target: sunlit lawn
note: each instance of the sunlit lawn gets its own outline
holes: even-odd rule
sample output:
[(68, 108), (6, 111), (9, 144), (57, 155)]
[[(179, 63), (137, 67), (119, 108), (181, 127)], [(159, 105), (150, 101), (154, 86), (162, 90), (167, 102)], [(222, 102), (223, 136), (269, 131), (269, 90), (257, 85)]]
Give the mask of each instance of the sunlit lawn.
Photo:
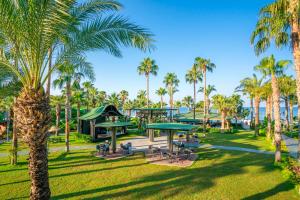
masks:
[[(51, 190), (53, 199), (244, 199), (300, 199), (294, 188), (282, 175), (280, 171), (273, 166), (273, 156), (269, 155), (231, 151), (207, 149), (199, 149), (199, 158), (190, 168), (182, 168), (153, 165), (146, 163), (142, 154), (137, 154), (134, 156), (119, 160), (107, 161), (94, 157), (89, 150), (74, 151), (69, 154), (61, 153), (51, 153), (49, 156), (49, 169)], [(7, 157), (0, 158), (0, 199), (13, 199), (28, 198), (30, 184), (27, 169), (26, 156), (21, 156), (19, 165), (15, 167), (7, 165)], [(204, 141), (212, 144), (237, 146), (260, 149), (266, 149), (270, 148), (268, 143), (262, 139), (256, 140), (250, 136), (254, 133), (242, 132), (234, 135), (214, 134), (208, 135)], [(121, 139), (120, 140), (132, 137), (132, 135)]]

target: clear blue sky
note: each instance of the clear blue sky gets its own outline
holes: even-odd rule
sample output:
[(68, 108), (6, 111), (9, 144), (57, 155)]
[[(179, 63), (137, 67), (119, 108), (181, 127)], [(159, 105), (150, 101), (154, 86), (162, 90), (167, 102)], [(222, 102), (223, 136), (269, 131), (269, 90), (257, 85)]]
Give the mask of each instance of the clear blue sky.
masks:
[[(208, 74), (208, 83), (216, 86), (217, 92), (227, 95), (231, 95), (234, 89), (239, 83), (241, 79), (252, 75), (253, 71), (253, 66), (257, 64), (263, 55), (257, 58), (249, 41), (250, 35), (254, 28), (258, 18), (259, 9), (268, 3), (273, 2), (270, 0), (120, 0), (124, 7), (121, 13), (126, 16), (132, 21), (148, 29), (155, 34), (156, 45), (157, 49), (151, 53), (144, 53), (136, 49), (123, 48), (123, 58), (116, 58), (103, 52), (98, 52), (88, 53), (88, 60), (93, 64), (96, 74), (96, 80), (95, 85), (98, 89), (107, 91), (108, 93), (117, 92), (123, 89), (129, 91), (130, 98), (134, 98), (140, 89), (145, 89), (146, 83), (144, 76), (139, 76), (136, 69), (142, 59), (148, 56), (156, 60), (159, 67), (158, 76), (150, 78), (150, 96), (152, 100), (158, 101), (159, 99), (155, 94), (155, 90), (159, 87), (163, 86), (163, 78), (167, 72), (175, 72), (180, 79), (179, 92), (175, 94), (175, 99), (182, 99), (184, 96), (193, 94), (192, 86), (186, 83), (184, 77), (186, 72), (192, 65), (195, 57), (199, 56), (209, 58), (215, 63), (217, 67), (214, 72)], [(277, 50), (273, 47), (264, 55), (269, 55), (273, 52), (277, 59), (292, 59), (290, 51), (288, 47), (282, 50)], [(197, 100), (202, 99), (202, 95), (200, 93)]]

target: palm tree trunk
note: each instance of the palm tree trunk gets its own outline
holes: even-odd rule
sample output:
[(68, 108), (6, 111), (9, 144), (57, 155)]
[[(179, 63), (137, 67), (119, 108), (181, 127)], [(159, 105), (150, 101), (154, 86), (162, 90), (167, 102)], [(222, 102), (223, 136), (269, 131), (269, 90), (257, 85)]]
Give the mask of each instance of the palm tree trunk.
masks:
[(32, 200), (41, 199), (45, 200), (50, 199), (50, 192), (48, 176), (48, 162), (47, 145), (48, 131), (50, 127), (51, 117), (50, 113), (49, 96), (47, 96), (42, 88), (35, 89), (24, 87), (19, 96), (14, 106), (14, 112), (17, 123), (16, 123), (18, 131), (23, 137), (24, 142), (28, 144), (29, 148), (29, 159), (28, 157), (29, 165), (28, 164), (31, 183), (31, 187), (30, 198)]
[(80, 118), (79, 120), (80, 114), (80, 109), (81, 105), (80, 102), (77, 102), (77, 132), (80, 133)]
[(66, 94), (65, 111), (65, 138), (66, 148), (66, 152), (69, 152), (69, 141), (70, 127), (69, 123), (70, 119), (70, 106), (71, 90), (71, 85), (70, 81), (68, 81), (66, 87)]
[(146, 78), (147, 84), (146, 82), (147, 86), (146, 84), (147, 90), (147, 108), (149, 108), (149, 76), (150, 75), (146, 74)]
[(203, 131), (205, 134), (206, 130), (206, 102), (207, 104), (206, 99), (206, 70), (204, 66), (203, 72), (204, 88), (204, 110), (203, 125)]
[(275, 162), (281, 161), (281, 128), (280, 109), (280, 92), (278, 86), (277, 79), (273, 74), (271, 82), (272, 84), (273, 97), (274, 113), (275, 123), (275, 127), (274, 132), (276, 149), (275, 156)]
[(273, 96), (271, 96), (270, 102), (271, 100), (270, 105), (270, 109), (271, 121), (275, 120), (274, 119), (274, 113), (273, 106), (274, 108), (273, 103)]
[(271, 98), (269, 95), (267, 98), (267, 109), (268, 107), (267, 112), (267, 139), (271, 139), (271, 133), (272, 129), (271, 120)]
[(47, 81), (47, 88), (46, 93), (49, 97), (50, 96), (51, 82), (51, 78), (52, 62), (52, 48), (49, 48), (48, 51), (48, 60), (49, 58), (48, 63), (48, 73), (49, 75)]
[(289, 123), (289, 108), (288, 97), (286, 97), (284, 98), (285, 106), (285, 111), (286, 125), (286, 130), (289, 131), (290, 130)]
[(253, 109), (254, 111), (253, 106), (253, 99), (251, 96), (250, 101), (250, 127), (253, 127)]
[(290, 129), (293, 129), (293, 125), (294, 121), (293, 122), (294, 119), (293, 118), (294, 114), (293, 109), (293, 102), (290, 98), (289, 105), (290, 110), (289, 108), (290, 112)]
[(7, 120), (6, 133), (7, 143), (9, 140), (9, 133), (11, 118), (11, 113), (9, 108), (6, 113), (8, 114), (6, 114), (7, 116)]
[[(292, 45), (294, 61), (295, 68), (296, 74), (296, 90), (298, 105), (298, 153), (297, 158), (298, 156), (298, 162), (300, 162), (300, 57), (299, 38), (299, 19), (297, 11), (292, 17), (293, 17), (291, 29), (292, 33), (291, 35), (292, 41)], [(292, 7), (291, 10), (298, 10), (299, 5), (299, 1), (297, 0), (293, 0), (291, 4)]]
[(259, 112), (260, 98), (259, 96), (255, 96), (255, 136), (258, 136), (259, 134), (259, 123), (260, 125), (259, 120)]
[(194, 90), (194, 95), (193, 110), (193, 119), (195, 120), (196, 106), (196, 81), (193, 82)]
[(17, 131), (16, 127), (17, 123), (16, 118), (14, 113), (13, 115), (13, 123), (12, 138), (12, 150), (11, 165), (16, 165), (17, 163), (18, 145), (18, 142)]
[(161, 108), (163, 108), (163, 96), (162, 95), (160, 96), (161, 100)]
[(61, 109), (61, 105), (59, 102), (56, 106), (56, 135), (57, 137), (59, 133), (60, 121)]
[(225, 128), (225, 124), (226, 114), (224, 111), (221, 111), (221, 132), (223, 133)]

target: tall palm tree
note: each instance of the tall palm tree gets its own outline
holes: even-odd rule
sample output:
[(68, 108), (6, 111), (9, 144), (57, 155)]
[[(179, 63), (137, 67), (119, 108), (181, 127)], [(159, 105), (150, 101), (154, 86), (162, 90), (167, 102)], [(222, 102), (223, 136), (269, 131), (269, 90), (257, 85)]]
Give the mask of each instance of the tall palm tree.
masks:
[(273, 109), (272, 102), (272, 89), (271, 82), (269, 81), (265, 83), (264, 83), (262, 87), (262, 92), (261, 96), (266, 102), (266, 109), (267, 127), (267, 138), (270, 139), (272, 134), (272, 120), (271, 115), (273, 115), (272, 110)]
[(108, 96), (107, 103), (113, 105), (117, 108), (119, 108), (121, 103), (121, 101), (117, 93), (113, 92), (115, 93), (112, 93), (112, 94)]
[(272, 90), (274, 110), (274, 114), (275, 124), (274, 133), (276, 149), (275, 156), (275, 161), (277, 162), (281, 161), (281, 129), (280, 108), (280, 92), (278, 82), (278, 76), (283, 74), (283, 70), (290, 64), (290, 61), (286, 60), (281, 60), (277, 62), (275, 60), (274, 56), (272, 55), (269, 57), (263, 58), (260, 63), (259, 65), (255, 66), (255, 70), (259, 71), (265, 76), (269, 76), (271, 79)]
[[(210, 96), (212, 93), (213, 92), (217, 91), (214, 85), (210, 85), (210, 83), (207, 87), (206, 91), (207, 95), (207, 101), (208, 99), (207, 104), (207, 111), (209, 115), (210, 108), (210, 104), (211, 100), (210, 101)], [(200, 87), (198, 91), (199, 92), (205, 93), (204, 92), (204, 87)]]
[(225, 124), (226, 118), (228, 114), (229, 110), (229, 100), (226, 96), (218, 94), (212, 97), (213, 105), (221, 114), (221, 131), (223, 132), (225, 129)]
[(167, 87), (170, 98), (169, 104), (171, 108), (172, 109), (173, 109), (173, 105), (174, 99), (173, 101), (173, 96), (179, 83), (179, 79), (178, 79), (176, 74), (174, 73), (167, 73), (166, 76), (165, 76), (163, 81), (166, 86)]
[(278, 78), (279, 86), (280, 93), (285, 105), (285, 121), (287, 130), (290, 130), (290, 118), (289, 114), (291, 111), (289, 110), (290, 106), (289, 102), (290, 100), (290, 96), (295, 94), (296, 92), (296, 83), (292, 76), (282, 75), (284, 76), (282, 76)]
[(180, 114), (180, 107), (182, 107), (182, 102), (180, 101), (175, 101), (174, 103), (174, 107), (177, 108), (177, 114)]
[[(146, 30), (111, 12), (119, 10), (122, 6), (115, 1), (102, 1), (92, 0), (86, 3), (78, 3), (77, 1), (53, 0), (27, 1), (13, 1), (5, 0), (0, 2), (0, 31), (8, 46), (15, 49), (19, 65), (17, 67), (10, 62), (5, 56), (1, 55), (0, 64), (10, 69), (17, 76), (23, 87), (17, 99), (14, 109), (17, 121), (17, 127), (20, 133), (24, 136), (24, 140), (29, 146), (29, 171), (32, 182), (31, 187), (30, 199), (50, 199), (50, 191), (48, 177), (48, 165), (46, 145), (47, 138), (47, 134), (50, 124), (50, 115), (49, 96), (45, 94), (44, 85), (55, 68), (62, 63), (61, 61), (79, 54), (84, 51), (101, 49), (116, 56), (121, 56), (120, 45), (131, 46), (144, 50), (148, 49), (152, 47), (152, 35)], [(58, 46), (56, 59), (52, 66), (52, 71), (47, 71), (48, 55), (48, 51), (55, 43)]]
[(93, 80), (94, 80), (94, 72), (92, 67), (90, 63), (84, 61), (79, 63), (75, 62), (65, 62), (64, 65), (60, 65), (57, 69), (58, 77), (54, 82), (54, 86), (57, 87), (57, 85), (60, 89), (65, 88), (66, 93), (65, 104), (65, 125), (66, 123), (65, 130), (66, 153), (67, 152), (69, 152), (69, 145), (70, 125), (69, 125), (71, 118), (71, 90), (72, 85), (74, 86), (79, 85), (81, 78), (87, 78)]
[(190, 110), (191, 110), (192, 105), (195, 105), (194, 101), (193, 103), (193, 98), (190, 96), (185, 96), (182, 101), (182, 105), (185, 106)]
[(156, 89), (156, 93), (159, 97), (160, 95), (160, 107), (163, 108), (164, 100), (163, 101), (163, 96), (167, 94), (167, 90), (164, 88), (160, 87), (157, 91)]
[(196, 106), (196, 84), (200, 81), (202, 81), (202, 74), (198, 69), (196, 64), (193, 64), (192, 68), (189, 70), (188, 71), (186, 75), (185, 76), (186, 82), (190, 83), (188, 84), (193, 84), (194, 99), (193, 100), (193, 117), (195, 120)]
[(105, 91), (99, 91), (98, 94), (98, 105), (100, 106), (104, 105), (106, 101), (107, 95)]
[(85, 82), (83, 82), (82, 85), (85, 92), (86, 98), (86, 106), (87, 112), (89, 111), (90, 97), (90, 90), (94, 87), (92, 83), (93, 82), (87, 81)]
[(50, 99), (50, 105), (55, 106), (56, 124), (56, 135), (57, 137), (59, 133), (60, 121), (61, 111), (61, 107), (64, 101), (64, 100), (63, 96), (59, 95), (55, 95), (57, 96), (51, 96)]
[(147, 106), (147, 102), (146, 93), (148, 93), (144, 90), (139, 90), (137, 96), (136, 102), (138, 107), (142, 108), (146, 106)]
[(98, 91), (98, 89), (94, 87), (91, 87), (89, 90), (89, 94), (90, 100), (89, 98), (92, 108), (95, 108), (97, 103)]
[(272, 41), (274, 41), (275, 45), (279, 48), (285, 46), (292, 47), (292, 49), (296, 75), (296, 78), (298, 109), (298, 161), (300, 161), (300, 50), (299, 39), (300, 35), (299, 22), (299, 16), (300, 2), (297, 0), (277, 0), (272, 3), (266, 6), (261, 9), (259, 19), (257, 23), (256, 27), (252, 34), (251, 39), (251, 43), (255, 45), (255, 50), (258, 55), (264, 52), (269, 48)]
[(121, 99), (122, 105), (122, 109), (124, 112), (124, 105), (126, 101), (127, 100), (129, 95), (128, 91), (124, 90), (122, 90), (121, 92), (120, 90), (119, 97)]
[(149, 58), (145, 58), (140, 64), (137, 69), (140, 76), (141, 75), (145, 75), (146, 77), (147, 84), (146, 88), (147, 94), (147, 106), (149, 109), (149, 79), (151, 74), (155, 76), (157, 75), (158, 67), (158, 65), (156, 65), (155, 60), (152, 59), (148, 57)]
[(80, 88), (76, 87), (71, 88), (73, 89), (72, 94), (72, 102), (76, 104), (77, 112), (77, 132), (80, 133), (80, 111), (81, 107), (84, 97), (84, 93), (83, 89), (79, 87)]
[(216, 69), (216, 65), (213, 63), (208, 59), (203, 58), (199, 57), (196, 57), (195, 59), (195, 63), (197, 67), (201, 70), (203, 74), (204, 90), (204, 118), (203, 122), (204, 126), (204, 132), (206, 132), (206, 124), (207, 106), (207, 94), (206, 89), (207, 91), (206, 80), (206, 73), (208, 72), (212, 72), (215, 67)]

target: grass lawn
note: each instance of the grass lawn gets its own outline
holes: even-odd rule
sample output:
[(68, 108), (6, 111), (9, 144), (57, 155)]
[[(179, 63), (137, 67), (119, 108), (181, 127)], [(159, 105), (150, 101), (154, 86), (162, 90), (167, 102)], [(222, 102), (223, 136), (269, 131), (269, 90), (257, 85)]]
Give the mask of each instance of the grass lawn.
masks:
[[(275, 149), (273, 145), (271, 145), (271, 141), (267, 142), (265, 137), (261, 136), (254, 137), (254, 133), (253, 131), (243, 130), (239, 130), (239, 132), (234, 134), (208, 133), (205, 138), (202, 139), (203, 143), (206, 143), (214, 145), (230, 146), (248, 148), (262, 150), (270, 151), (274, 151)], [(285, 149), (284, 146), (283, 149)]]
[[(199, 160), (194, 163), (191, 167), (182, 169), (175, 167), (159, 166), (147, 164), (141, 153), (134, 156), (119, 160), (107, 161), (91, 156), (91, 151), (75, 151), (69, 154), (61, 153), (50, 154), (49, 159), (49, 169), (51, 190), (53, 199), (244, 199), (299, 199), (299, 197), (291, 184), (283, 178), (279, 170), (273, 167), (273, 156), (241, 152), (206, 149), (201, 149), (199, 152)], [(6, 160), (0, 159), (0, 199), (28, 199), (30, 184), (27, 171), (27, 164), (23, 155), (20, 166), (14, 167), (6, 165)]]
[[(300, 199), (292, 184), (283, 177), (279, 169), (275, 168), (273, 164), (273, 156), (269, 155), (224, 150), (208, 149), (198, 149), (199, 158), (191, 167), (185, 168), (152, 165), (145, 162), (144, 155), (140, 154), (119, 160), (108, 161), (92, 156), (92, 152), (87, 150), (73, 151), (68, 154), (58, 152), (49, 154), (49, 170), (52, 199), (151, 199), (291, 199)], [(19, 166), (9, 166), (7, 157), (0, 157), (0, 199), (28, 199), (30, 185), (27, 168), (26, 156), (19, 156)], [(237, 134), (209, 134), (203, 141), (212, 144), (230, 146), (236, 146), (267, 150), (270, 145), (262, 138), (252, 138), (253, 133), (244, 131)], [(119, 141), (127, 139), (136, 135), (135, 132), (130, 135), (120, 137)], [(6, 147), (1, 144), (1, 148)]]

